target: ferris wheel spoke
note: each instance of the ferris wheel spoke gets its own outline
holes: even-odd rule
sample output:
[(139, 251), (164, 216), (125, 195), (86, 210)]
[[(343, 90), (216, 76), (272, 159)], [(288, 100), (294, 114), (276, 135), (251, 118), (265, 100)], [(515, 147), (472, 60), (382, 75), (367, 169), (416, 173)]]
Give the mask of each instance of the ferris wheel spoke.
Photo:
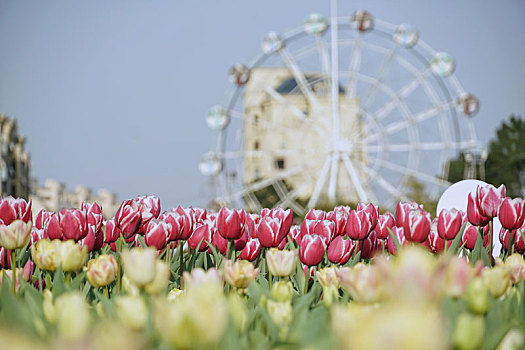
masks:
[(323, 77), (328, 77), (330, 73), (329, 55), (327, 46), (327, 42), (320, 36), (318, 35), (314, 38), (316, 38), (316, 45), (320, 60), (322, 69)]
[(360, 67), (362, 51), (362, 46), (360, 41), (358, 38), (354, 38), (353, 43), (353, 48), (350, 60), (349, 75), (349, 81), (347, 85), (347, 97), (352, 98), (356, 97), (356, 87), (358, 79), (357, 72), (359, 71)]
[(309, 201), (307, 205), (308, 208), (314, 208), (317, 203), (319, 196), (324, 185), (327, 177), (330, 166), (330, 158), (329, 156), (326, 160), (320, 173), (315, 186)]
[(343, 153), (342, 158), (344, 163), (351, 180), (357, 192), (360, 201), (363, 202), (368, 202), (368, 198), (355, 169), (348, 155)]
[(363, 104), (365, 110), (368, 110), (372, 101), (373, 101), (378, 90), (378, 85), (383, 83), (384, 77), (389, 68), (392, 61), (395, 56), (398, 45), (396, 45), (388, 51), (381, 65), (381, 67), (377, 75), (377, 83), (370, 85), (365, 100)]
[(408, 199), (401, 191), (389, 182), (375, 170), (365, 165), (363, 165), (364, 169), (372, 176), (374, 181), (378, 183), (377, 184), (388, 192), (393, 196), (403, 201), (407, 201)]
[(217, 157), (224, 159), (236, 159), (244, 157), (257, 158), (268, 156), (293, 156), (309, 154), (317, 154), (322, 153), (325, 151), (319, 148), (314, 149), (310, 148), (311, 149), (289, 149), (253, 150), (232, 151), (218, 152), (216, 153)]
[(291, 72), (295, 79), (301, 91), (305, 96), (314, 110), (317, 111), (320, 109), (320, 105), (313, 92), (309, 83), (293, 57), (286, 48), (282, 48), (280, 52), (284, 62)]
[(416, 178), (441, 187), (445, 187), (451, 184), (447, 181), (443, 180), (431, 175), (422, 172), (409, 167), (402, 166), (382, 159), (377, 159), (377, 163), (381, 166), (388, 169), (395, 171), (403, 175), (408, 175), (412, 176)]
[[(280, 132), (287, 131), (291, 133), (296, 133), (298, 129), (296, 128), (287, 127), (281, 124), (277, 124), (272, 122), (261, 118), (256, 121), (260, 126), (270, 131), (276, 131)], [(230, 110), (230, 115), (234, 118), (242, 120), (244, 123), (254, 121), (251, 117), (246, 116), (243, 112), (241, 112), (234, 110)]]
[(306, 120), (306, 115), (300, 110), (296, 107), (287, 101), (285, 97), (284, 97), (276, 91), (276, 90), (269, 86), (266, 86), (264, 90), (276, 101), (286, 107), (298, 118), (302, 121)]
[(340, 157), (339, 153), (338, 153), (331, 155), (331, 167), (328, 191), (328, 196), (329, 200), (331, 203), (335, 203), (336, 197), (337, 178), (339, 169), (338, 170), (339, 166)]
[(296, 214), (300, 215), (305, 214), (305, 209), (295, 201), (299, 194), (297, 190), (293, 190), (288, 193), (282, 182), (277, 182), (274, 186), (278, 195), (282, 199), (274, 207), (280, 207), (284, 209), (291, 208)]
[(259, 201), (253, 193), (254, 192), (250, 192), (245, 195), (245, 199), (248, 203), (248, 207), (252, 209), (254, 211), (258, 211), (262, 210), (262, 206)]

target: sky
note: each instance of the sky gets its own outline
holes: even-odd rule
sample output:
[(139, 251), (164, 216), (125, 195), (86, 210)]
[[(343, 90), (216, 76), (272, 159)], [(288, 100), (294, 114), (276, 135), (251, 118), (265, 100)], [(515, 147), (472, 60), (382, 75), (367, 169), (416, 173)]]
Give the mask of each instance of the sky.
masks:
[[(220, 101), (229, 85), (227, 73), (233, 63), (249, 61), (261, 52), (260, 45), (266, 33), (273, 30), (281, 32), (300, 26), (308, 14), (316, 12), (329, 16), (329, 1), (299, 0), (267, 0), (263, 1), (231, 0), (180, 0), (164, 1), (110, 0), (72, 1), (0, 0), (0, 112), (17, 118), (19, 133), (27, 137), (26, 149), (30, 152), (32, 163), (31, 175), (43, 182), (48, 177), (64, 182), (71, 189), (82, 184), (94, 189), (105, 188), (116, 193), (120, 201), (141, 194), (154, 194), (160, 197), (163, 207), (206, 205), (210, 191), (206, 180), (196, 168), (200, 157), (212, 147), (212, 131), (207, 128), (204, 118), (209, 108)], [(457, 61), (455, 74), (465, 89), (480, 98), (481, 108), (475, 120), (478, 137), (484, 144), (489, 142), (499, 124), (512, 113), (525, 115), (525, 2), (521, 0), (447, 0), (433, 1), (411, 0), (339, 0), (339, 15), (349, 15), (358, 9), (365, 9), (378, 18), (391, 23), (409, 23), (418, 29), (421, 38), (435, 49), (450, 52)]]

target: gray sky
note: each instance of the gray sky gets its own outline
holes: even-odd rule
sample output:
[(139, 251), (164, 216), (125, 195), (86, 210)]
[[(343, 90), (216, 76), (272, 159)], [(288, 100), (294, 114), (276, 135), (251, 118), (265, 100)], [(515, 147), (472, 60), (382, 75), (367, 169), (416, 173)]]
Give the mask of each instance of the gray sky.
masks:
[[(274, 30), (282, 32), (300, 25), (309, 13), (319, 12), (329, 16), (329, 1), (299, 0), (274, 0), (112, 1), (102, 0), (80, 1), (36, 1), (0, 0), (0, 111), (18, 118), (19, 132), (28, 138), (27, 146), (32, 158), (32, 174), (42, 182), (46, 178), (54, 178), (64, 182), (72, 189), (80, 183), (93, 188), (106, 188), (117, 193), (121, 200), (140, 194), (160, 195), (164, 209), (178, 205), (206, 205), (206, 179), (198, 173), (197, 164), (201, 154), (210, 149), (212, 132), (206, 126), (204, 117), (209, 107), (219, 102), (228, 86), (227, 71), (234, 62), (247, 62), (260, 52), (260, 43), (267, 32)], [(410, 23), (419, 30), (420, 37), (437, 50), (447, 51), (455, 57), (457, 64), (455, 73), (465, 90), (474, 93), (481, 101), (481, 109), (475, 120), (478, 136), (485, 143), (494, 136), (495, 128), (512, 113), (525, 114), (525, 0), (445, 0), (433, 1), (411, 0), (346, 0), (339, 2), (339, 14), (348, 16), (357, 9), (366, 9), (378, 18), (391, 23)]]

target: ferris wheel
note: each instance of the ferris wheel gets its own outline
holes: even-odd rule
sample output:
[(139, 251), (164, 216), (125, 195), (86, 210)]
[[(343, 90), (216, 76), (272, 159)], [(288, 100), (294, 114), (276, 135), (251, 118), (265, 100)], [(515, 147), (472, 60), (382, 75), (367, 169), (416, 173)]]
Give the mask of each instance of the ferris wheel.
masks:
[(350, 16), (337, 16), (333, 5), (330, 19), (318, 14), (309, 15), (302, 25), (284, 33), (270, 32), (262, 41), (262, 52), (249, 63), (233, 65), (229, 73), (231, 86), (221, 104), (211, 107), (205, 120), (208, 126), (217, 131), (217, 139), (211, 151), (203, 155), (199, 163), (200, 173), (211, 178), (215, 192), (213, 197), (223, 205), (259, 210), (263, 207), (279, 206), (292, 209), (300, 214), (311, 208), (330, 203), (372, 202), (391, 209), (398, 200), (407, 200), (414, 181), (421, 184), (429, 196), (438, 196), (447, 186), (447, 162), (461, 152), (468, 152), (478, 146), (472, 118), (479, 109), (479, 101), (475, 96), (464, 91), (454, 74), (455, 62), (451, 54), (436, 51), (419, 37), (418, 30), (407, 24), (396, 25), (379, 20), (366, 11), (359, 10)]

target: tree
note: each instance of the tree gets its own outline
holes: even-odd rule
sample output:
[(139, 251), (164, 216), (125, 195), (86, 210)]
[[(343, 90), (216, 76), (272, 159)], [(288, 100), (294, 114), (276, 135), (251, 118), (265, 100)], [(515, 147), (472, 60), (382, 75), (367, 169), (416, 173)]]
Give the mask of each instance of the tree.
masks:
[[(496, 137), (489, 143), (488, 155), (485, 165), (485, 181), (496, 186), (505, 185), (507, 189), (507, 196), (514, 197), (521, 197), (525, 195), (525, 122), (520, 116), (515, 115), (511, 115), (508, 121), (504, 121), (496, 131)], [(465, 162), (464, 153), (462, 153), (457, 157), (449, 162), (449, 168), (448, 181), (453, 183), (463, 179)], [(480, 170), (475, 172), (480, 175)]]

